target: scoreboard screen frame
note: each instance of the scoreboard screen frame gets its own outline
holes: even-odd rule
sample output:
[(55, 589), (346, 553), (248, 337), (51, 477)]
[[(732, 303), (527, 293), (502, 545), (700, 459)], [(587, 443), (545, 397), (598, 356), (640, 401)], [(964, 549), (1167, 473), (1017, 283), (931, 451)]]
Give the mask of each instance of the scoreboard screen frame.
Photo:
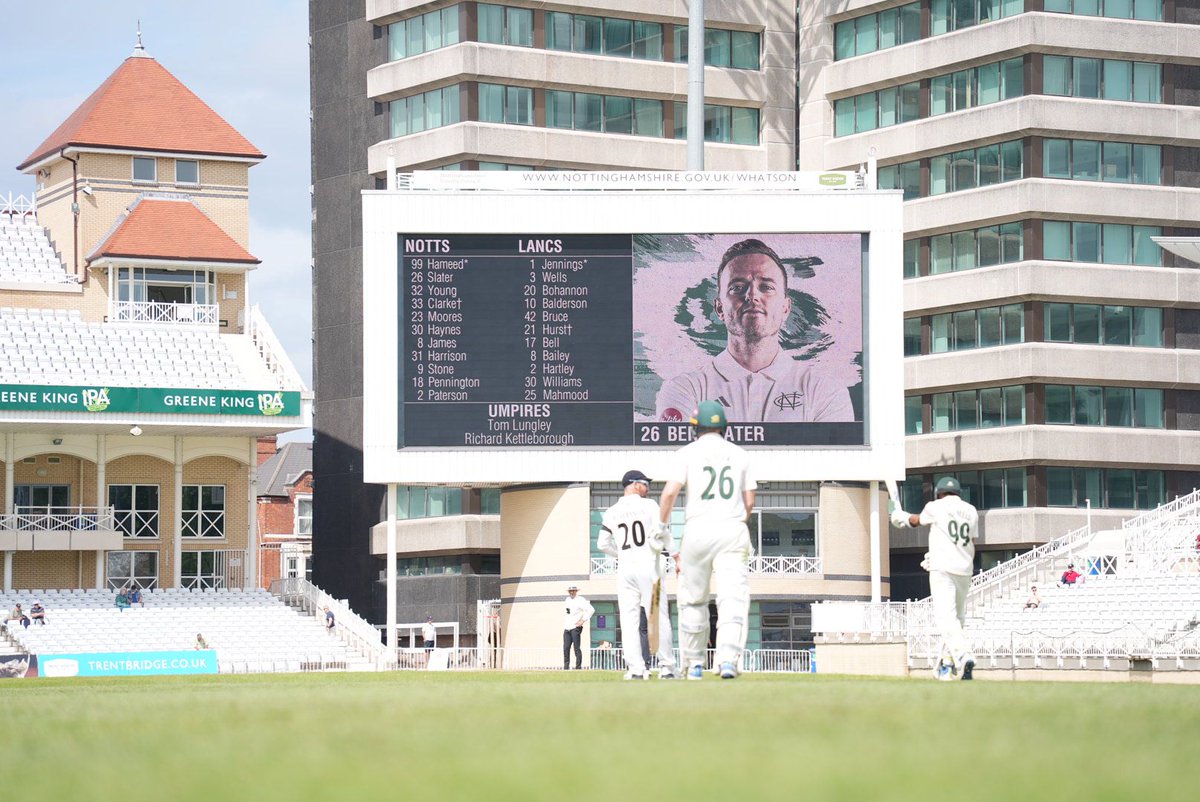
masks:
[[(454, 424), (479, 427), (479, 404), (464, 403), (453, 409), (430, 403), (416, 404), (404, 356), (418, 353), (406, 345), (404, 323), (412, 317), (404, 277), (417, 281), (403, 261), (405, 239), (487, 243), (528, 242), (531, 251), (550, 247), (545, 243), (617, 241), (663, 237), (719, 249), (742, 237), (771, 242), (839, 241), (861, 243), (858, 281), (861, 381), (855, 415), (858, 429), (847, 440), (844, 424), (778, 423), (768, 417), (742, 421), (731, 435), (753, 451), (760, 479), (866, 481), (904, 476), (902, 321), (902, 198), (897, 192), (796, 190), (650, 191), (613, 189), (601, 191), (410, 189), (363, 192), (363, 410), (364, 478), (375, 483), (504, 485), (556, 481), (613, 481), (633, 466), (653, 476), (690, 437), (675, 408), (653, 410), (651, 399), (666, 381), (663, 365), (671, 363), (674, 343), (660, 347), (656, 365), (639, 365), (641, 376), (651, 372), (653, 385), (634, 387), (625, 407), (626, 390), (604, 398), (612, 415), (630, 417), (628, 438), (593, 436), (590, 441), (506, 446), (484, 436), (459, 442)], [(586, 326), (576, 333), (574, 359), (582, 376), (595, 375), (591, 386), (620, 384), (604, 366), (586, 364), (594, 333), (583, 337)], [(820, 442), (760, 445), (764, 432), (812, 432), (840, 425), (844, 432)], [(580, 421), (599, 406), (580, 403), (559, 430), (590, 431)], [(616, 283), (630, 284), (635, 261), (630, 252), (627, 271), (619, 259), (609, 261)], [(498, 387), (508, 370), (494, 355), (478, 354)], [(647, 291), (640, 298), (640, 307), (652, 301), (670, 312), (682, 302)], [(635, 422), (652, 425), (658, 441), (635, 444)], [(459, 279), (456, 292), (476, 292), (475, 302), (458, 308), (493, 311), (478, 300), (478, 287)], [(683, 349), (695, 369), (698, 359), (708, 360), (714, 346), (704, 353), (687, 340)], [(616, 292), (593, 300), (593, 314), (627, 297)], [(630, 337), (649, 336), (633, 312)], [(420, 411), (405, 440), (405, 409)], [(513, 372), (530, 369), (530, 356), (513, 359)], [(590, 291), (606, 290), (597, 279), (601, 267), (592, 268)], [(716, 269), (710, 252), (693, 272)], [(526, 399), (489, 397), (478, 400), (512, 404)], [(835, 361), (845, 379), (845, 347)], [(793, 268), (797, 251), (778, 253)], [(513, 287), (513, 278), (504, 273), (503, 288)], [(470, 342), (483, 343), (477, 328)], [(638, 359), (649, 359), (640, 342)], [(445, 397), (471, 398), (469, 391)], [(712, 281), (698, 293), (715, 291)], [(588, 379), (569, 386), (588, 388)]]

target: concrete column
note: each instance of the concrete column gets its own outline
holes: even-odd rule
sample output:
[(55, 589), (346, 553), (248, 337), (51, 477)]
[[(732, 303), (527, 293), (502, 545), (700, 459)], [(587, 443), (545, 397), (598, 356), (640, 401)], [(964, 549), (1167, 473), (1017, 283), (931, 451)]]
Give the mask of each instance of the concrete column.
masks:
[(871, 601), (878, 604), (881, 600), (881, 537), (879, 495), (879, 481), (872, 481), (868, 483), (869, 501), (869, 526), (871, 581)]
[(13, 590), (12, 581), (13, 559), (14, 561), (15, 551), (5, 551), (4, 556), (4, 566), (3, 587), (6, 592), (10, 592)]
[(398, 646), (397, 615), (396, 605), (397, 599), (396, 553), (397, 549), (397, 485), (390, 482), (387, 487), (387, 513), (386, 594), (386, 642), (390, 654), (394, 655)]
[[(96, 496), (98, 508), (108, 507), (108, 500), (106, 482), (106, 435), (97, 435), (97, 458), (96, 462), (97, 468), (97, 487)], [(97, 550), (96, 555), (95, 582), (95, 588), (101, 590), (104, 586), (104, 580), (106, 553), (102, 550)]]
[(244, 579), (243, 585), (244, 589), (250, 589), (258, 587), (258, 549), (259, 551), (257, 524), (257, 440), (254, 436), (249, 439), (248, 462), (248, 481), (247, 518), (248, 524)]
[(174, 529), (172, 563), (172, 587), (182, 588), (181, 569), (182, 541), (183, 520), (182, 501), (183, 475), (182, 436), (174, 436), (174, 514), (173, 519)]
[[(5, 458), (4, 511), (5, 515), (12, 515), (14, 511), (14, 502), (13, 497), (14, 493), (15, 449), (15, 434), (10, 432), (5, 435)], [(12, 568), (15, 552), (6, 550), (4, 558), (4, 566), (3, 589), (7, 592), (13, 590), (12, 583)]]

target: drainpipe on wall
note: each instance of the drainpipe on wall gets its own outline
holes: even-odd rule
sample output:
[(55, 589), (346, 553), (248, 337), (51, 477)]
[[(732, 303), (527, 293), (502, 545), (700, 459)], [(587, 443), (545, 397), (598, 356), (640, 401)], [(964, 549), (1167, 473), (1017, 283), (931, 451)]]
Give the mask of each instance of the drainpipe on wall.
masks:
[(66, 155), (66, 147), (60, 150), (61, 157), (72, 163), (72, 202), (71, 209), (73, 217), (73, 271), (80, 284), (86, 283), (87, 278), (86, 271), (80, 274), (79, 255), (79, 217), (80, 213), (78, 183), (78, 160), (73, 159)]

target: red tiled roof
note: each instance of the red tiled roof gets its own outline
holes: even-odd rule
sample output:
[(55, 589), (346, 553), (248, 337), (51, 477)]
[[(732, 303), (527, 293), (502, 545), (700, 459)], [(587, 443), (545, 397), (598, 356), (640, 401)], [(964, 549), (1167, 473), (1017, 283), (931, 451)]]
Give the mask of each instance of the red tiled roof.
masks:
[(261, 152), (153, 58), (132, 56), (128, 58), (40, 145), (16, 169), (21, 170), (62, 148), (70, 145), (257, 158), (265, 158)]
[(256, 264), (260, 261), (243, 248), (189, 200), (143, 199), (136, 203), (128, 215), (115, 229), (88, 257), (88, 262), (105, 257)]

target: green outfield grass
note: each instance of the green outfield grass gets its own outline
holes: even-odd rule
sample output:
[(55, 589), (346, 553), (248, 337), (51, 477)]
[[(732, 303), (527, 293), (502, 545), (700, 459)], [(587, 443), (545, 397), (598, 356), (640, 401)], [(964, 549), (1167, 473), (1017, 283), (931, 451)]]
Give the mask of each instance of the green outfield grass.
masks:
[(5, 798), (17, 800), (295, 800), (606, 800), (920, 800), (1196, 800), (1193, 757), (1200, 735), (1200, 687), (1012, 682), (946, 683), (808, 675), (748, 675), (734, 681), (626, 683), (610, 672), (509, 674), (349, 674), (103, 680), (13, 679), (0, 684), (5, 737), (0, 775)]

